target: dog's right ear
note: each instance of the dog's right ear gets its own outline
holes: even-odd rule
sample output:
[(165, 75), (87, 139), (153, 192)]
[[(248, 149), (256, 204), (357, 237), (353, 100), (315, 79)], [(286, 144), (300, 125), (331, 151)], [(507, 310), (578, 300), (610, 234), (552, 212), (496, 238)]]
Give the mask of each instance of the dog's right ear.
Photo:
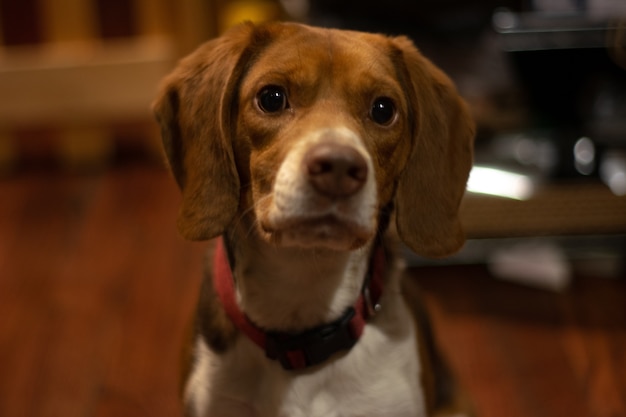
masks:
[(182, 204), (179, 212), (178, 227), (183, 237), (192, 240), (206, 240), (221, 234), (234, 217), (238, 208), (240, 183), (235, 164), (232, 143), (232, 122), (236, 116), (236, 89), (251, 56), (250, 47), (255, 29), (252, 24), (245, 24), (235, 28), (221, 37), (206, 43), (180, 62), (170, 75), (165, 78), (153, 106), (153, 110), (161, 127), (163, 145), (172, 173), (182, 192)]
[(399, 181), (396, 196), (396, 221), (398, 232), (405, 244), (418, 254), (429, 257), (440, 257), (449, 255), (460, 249), (465, 239), (459, 215), (459, 208), (473, 160), (473, 144), (475, 133), (475, 125), (467, 106), (458, 93), (451, 80), (439, 69), (422, 55), (407, 37), (399, 37), (392, 40), (395, 47), (402, 55), (400, 71), (404, 72), (407, 85), (406, 92), (414, 112), (413, 148), (407, 165)]

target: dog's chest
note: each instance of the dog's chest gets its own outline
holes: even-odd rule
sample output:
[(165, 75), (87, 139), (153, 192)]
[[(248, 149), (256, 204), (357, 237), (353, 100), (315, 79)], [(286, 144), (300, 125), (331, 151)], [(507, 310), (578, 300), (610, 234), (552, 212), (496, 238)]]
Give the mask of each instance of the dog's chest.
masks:
[(391, 321), (388, 326), (368, 326), (359, 343), (347, 354), (319, 368), (303, 373), (286, 372), (276, 363), (268, 361), (260, 350), (247, 339), (241, 337), (232, 350), (223, 355), (215, 355), (203, 346), (197, 346), (197, 362), (187, 389), (187, 403), (197, 416), (246, 417), (347, 417), (382, 415), (388, 417), (420, 417), (424, 415), (424, 402), (419, 380), (419, 362), (417, 356), (416, 339), (408, 317), (403, 317), (403, 325)]

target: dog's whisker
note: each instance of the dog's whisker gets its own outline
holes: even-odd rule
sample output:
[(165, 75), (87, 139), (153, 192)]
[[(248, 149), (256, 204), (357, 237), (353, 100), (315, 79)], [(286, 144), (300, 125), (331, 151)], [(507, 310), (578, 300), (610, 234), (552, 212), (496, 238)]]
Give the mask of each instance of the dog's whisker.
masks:
[(271, 195), (266, 195), (268, 196), (263, 196), (254, 202), (254, 204), (242, 211), (235, 220), (237, 226), (244, 224), (244, 220), (248, 217), (251, 217), (252, 219), (245, 233), (246, 239), (253, 235), (254, 230), (258, 230), (261, 228), (259, 219), (256, 214), (258, 212), (257, 208), (264, 204), (267, 200), (271, 199)]

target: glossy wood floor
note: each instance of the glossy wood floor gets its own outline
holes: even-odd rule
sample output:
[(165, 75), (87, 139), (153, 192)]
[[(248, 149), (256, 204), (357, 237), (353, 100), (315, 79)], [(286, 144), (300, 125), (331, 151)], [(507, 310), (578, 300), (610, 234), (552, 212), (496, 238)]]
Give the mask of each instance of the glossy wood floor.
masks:
[[(18, 175), (0, 180), (0, 417), (60, 416), (67, 417), (180, 416), (178, 401), (178, 357), (184, 326), (192, 311), (206, 245), (185, 242), (177, 235), (174, 224), (179, 199), (177, 190), (165, 171), (153, 166), (127, 165), (93, 176), (77, 176), (43, 171)], [(559, 295), (496, 281), (482, 267), (420, 268), (410, 271), (421, 283), (443, 350), (473, 398), (479, 417), (626, 417), (626, 281), (577, 276), (571, 289)]]

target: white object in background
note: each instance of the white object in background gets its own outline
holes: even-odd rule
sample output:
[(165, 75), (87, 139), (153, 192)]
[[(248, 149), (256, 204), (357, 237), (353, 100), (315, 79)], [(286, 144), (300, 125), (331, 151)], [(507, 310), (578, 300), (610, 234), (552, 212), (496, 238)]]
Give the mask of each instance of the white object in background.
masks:
[(524, 243), (493, 251), (488, 260), (488, 266), (491, 273), (498, 278), (522, 284), (549, 290), (560, 291), (566, 288), (571, 281), (572, 276), (571, 267), (563, 250), (557, 245), (544, 242), (538, 243)]
[(610, 151), (604, 156), (600, 166), (600, 175), (603, 180), (615, 195), (620, 196), (626, 196), (626, 152)]
[(534, 191), (534, 184), (530, 177), (523, 175), (499, 169), (487, 167), (474, 166), (469, 176), (466, 189), (470, 192), (490, 195), (519, 200), (525, 200), (531, 197)]

